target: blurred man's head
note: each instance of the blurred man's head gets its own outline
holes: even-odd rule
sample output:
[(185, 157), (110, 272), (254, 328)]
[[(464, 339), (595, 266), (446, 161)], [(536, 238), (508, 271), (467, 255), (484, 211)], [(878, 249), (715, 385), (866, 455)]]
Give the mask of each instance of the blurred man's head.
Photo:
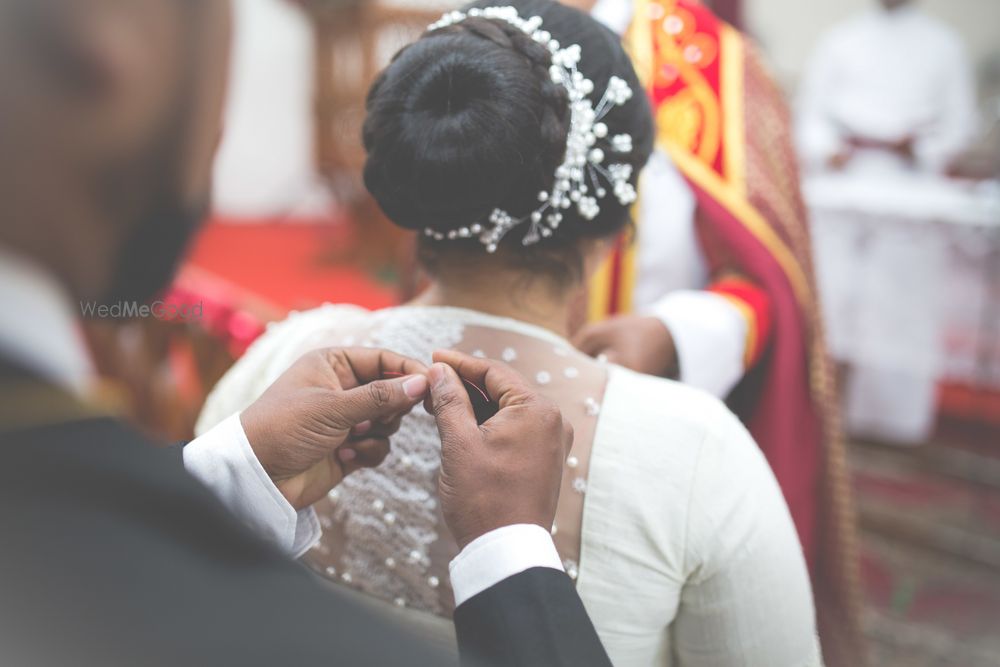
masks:
[(77, 299), (145, 299), (166, 285), (187, 241), (205, 213), (209, 198), (212, 157), (219, 138), (229, 46), (229, 0), (0, 0), (0, 244), (37, 260), (56, 274)]
[(906, 5), (913, 4), (914, 0), (877, 0), (886, 10), (892, 10)]

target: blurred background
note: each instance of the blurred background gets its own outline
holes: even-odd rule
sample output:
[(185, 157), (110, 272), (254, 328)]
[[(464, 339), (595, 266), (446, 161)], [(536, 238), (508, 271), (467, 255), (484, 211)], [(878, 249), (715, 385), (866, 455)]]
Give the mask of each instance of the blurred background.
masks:
[[(862, 531), (866, 626), (877, 666), (1000, 665), (1000, 3), (996, 0), (918, 0), (912, 4), (937, 31), (918, 58), (899, 59), (900, 39), (922, 39), (922, 33), (872, 40), (874, 0), (714, 0), (716, 12), (753, 35), (796, 112), (801, 151), (803, 192), (810, 210), (816, 268), (830, 347), (841, 373), (841, 398)], [(187, 439), (207, 390), (272, 320), (324, 302), (349, 302), (372, 308), (395, 304), (415, 291), (410, 237), (385, 222), (361, 185), (360, 126), (368, 83), (391, 55), (451, 5), (434, 0), (236, 0), (233, 68), (225, 137), (217, 160), (214, 217), (199, 238), (169, 298), (203, 305), (203, 318), (193, 322), (87, 322), (103, 375), (131, 393), (124, 410), (148, 430)], [(824, 150), (830, 122), (852, 137), (848, 153)], [(923, 118), (932, 106), (943, 118)]]

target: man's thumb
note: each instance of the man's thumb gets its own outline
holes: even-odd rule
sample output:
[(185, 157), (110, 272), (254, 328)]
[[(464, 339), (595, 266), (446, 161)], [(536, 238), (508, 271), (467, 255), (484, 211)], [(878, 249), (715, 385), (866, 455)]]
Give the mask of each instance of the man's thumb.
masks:
[(446, 364), (436, 363), (430, 367), (428, 374), (430, 385), (430, 410), (434, 416), (443, 441), (447, 440), (449, 434), (457, 434), (478, 429), (477, 423), (473, 407), (462, 381), (454, 370)]
[(335, 407), (338, 415), (349, 428), (368, 420), (375, 421), (409, 411), (412, 407), (426, 396), (428, 385), (427, 377), (418, 374), (390, 380), (379, 380), (342, 392)]

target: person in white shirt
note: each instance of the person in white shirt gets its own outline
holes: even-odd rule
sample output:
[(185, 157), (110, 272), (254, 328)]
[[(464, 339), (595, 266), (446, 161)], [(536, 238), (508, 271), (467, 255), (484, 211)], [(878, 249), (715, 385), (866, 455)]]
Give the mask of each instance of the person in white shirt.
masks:
[(858, 563), (851, 495), (837, 413), (837, 395), (815, 292), (809, 224), (800, 189), (791, 115), (784, 96), (752, 39), (716, 17), (706, 2), (688, 0), (572, 0), (622, 36), (652, 103), (656, 130), (655, 151), (640, 181), (634, 235), (619, 241), (610, 262), (599, 268), (589, 286), (586, 323), (571, 339), (581, 350), (645, 373), (673, 377), (723, 398), (749, 429), (768, 459), (788, 502), (812, 572), (825, 657), (834, 664), (863, 665)]
[(804, 74), (798, 102), (797, 135), (804, 166), (812, 170), (840, 170), (890, 173), (896, 170), (917, 170), (942, 173), (967, 146), (977, 129), (976, 100), (972, 69), (959, 36), (949, 27), (920, 10), (915, 0), (878, 0), (878, 6), (831, 29), (818, 46)]
[[(317, 541), (320, 528), (309, 505), (360, 468), (381, 463), (401, 416), (424, 399), (442, 424), (443, 507), (460, 550), (451, 565), (462, 601), (455, 618), (468, 665), (549, 665), (609, 667), (608, 659), (549, 537), (564, 462), (573, 438), (558, 409), (503, 365), (452, 353), (431, 366), (377, 349), (325, 349), (302, 358), (253, 404), (184, 447), (160, 448), (89, 400), (93, 368), (75, 322), (86, 304), (144, 303), (166, 286), (188, 240), (203, 219), (224, 94), (231, 7), (226, 0), (41, 3), (31, 0), (0, 2), (0, 261), (0, 455), (0, 663), (13, 665), (160, 666), (189, 665), (449, 665), (454, 659), (318, 582), (290, 559)], [(486, 429), (480, 430), (455, 366), (501, 405)]]
[[(844, 425), (851, 434), (901, 443), (924, 443), (934, 429), (945, 338), (943, 308), (949, 283), (952, 235), (961, 227), (947, 224), (973, 193), (964, 191), (965, 183), (949, 179), (963, 172), (972, 177), (965, 155), (979, 129), (973, 71), (961, 39), (952, 28), (924, 12), (916, 0), (873, 0), (871, 8), (831, 28), (821, 39), (802, 77), (796, 120), (797, 143), (809, 193), (816, 265), (833, 354), (842, 365)], [(930, 203), (943, 196), (950, 212), (943, 215)]]

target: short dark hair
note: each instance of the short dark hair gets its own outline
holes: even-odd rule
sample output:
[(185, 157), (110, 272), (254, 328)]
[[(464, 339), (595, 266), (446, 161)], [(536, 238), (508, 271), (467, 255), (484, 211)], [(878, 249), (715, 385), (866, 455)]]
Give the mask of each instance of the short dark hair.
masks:
[[(445, 233), (477, 222), (485, 224), (496, 207), (520, 218), (538, 206), (538, 192), (552, 189), (554, 174), (565, 154), (570, 112), (565, 88), (550, 81), (550, 51), (517, 28), (501, 20), (470, 18), (457, 24), (430, 32), (400, 51), (373, 84), (369, 93), (363, 135), (367, 156), (364, 172), (365, 184), (390, 220), (412, 231), (428, 228)], [(653, 128), (650, 106), (618, 36), (582, 12), (550, 0), (512, 0), (521, 17), (541, 16), (544, 28), (563, 44), (580, 44), (582, 55), (579, 68), (592, 81), (598, 98), (613, 75), (624, 79), (635, 92), (631, 100), (607, 114), (608, 135), (627, 133), (633, 137), (633, 152), (615, 161), (633, 165), (632, 185), (652, 152)], [(629, 209), (610, 195), (600, 200), (600, 213), (592, 220), (583, 219), (571, 206), (557, 232), (530, 247), (520, 244), (528, 225), (514, 229), (500, 245), (496, 256), (516, 266), (569, 278), (580, 273), (579, 239), (615, 236), (630, 223)], [(432, 272), (441, 261), (482, 258), (483, 247), (476, 238), (436, 241), (421, 235), (419, 245), (421, 261)], [(486, 7), (493, 3), (477, 2), (465, 7)]]

